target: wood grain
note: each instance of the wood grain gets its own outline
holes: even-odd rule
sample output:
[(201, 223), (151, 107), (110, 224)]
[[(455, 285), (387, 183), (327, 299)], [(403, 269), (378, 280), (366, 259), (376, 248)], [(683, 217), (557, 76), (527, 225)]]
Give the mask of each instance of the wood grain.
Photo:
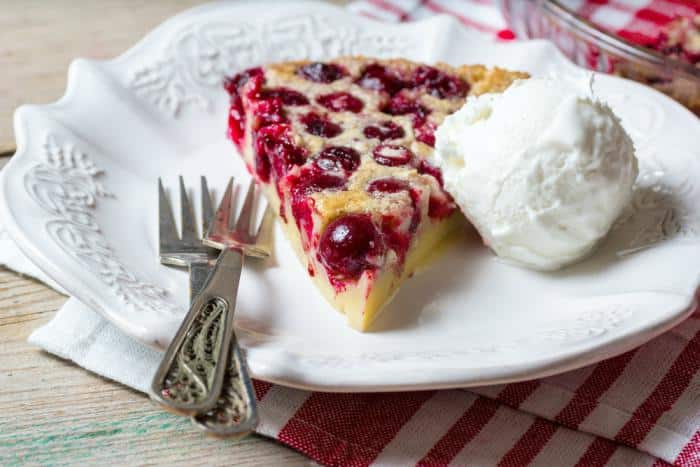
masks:
[[(309, 465), (313, 463), (299, 454), (269, 439), (253, 436), (237, 442), (207, 438), (193, 428), (187, 419), (163, 412), (143, 395), (118, 384), (101, 378), (28, 345), (26, 340), (31, 331), (50, 320), (67, 298), (31, 279), (25, 278), (0, 267), (0, 465), (26, 464), (41, 465), (188, 464), (260, 466), (277, 465)], [(52, 102), (64, 92), (68, 64), (75, 57), (106, 58), (118, 55), (166, 18), (202, 1), (196, 0), (105, 0), (95, 1), (51, 0), (0, 0), (0, 151), (0, 155), (15, 148), (10, 116), (19, 104)], [(0, 157), (0, 168), (7, 161)]]

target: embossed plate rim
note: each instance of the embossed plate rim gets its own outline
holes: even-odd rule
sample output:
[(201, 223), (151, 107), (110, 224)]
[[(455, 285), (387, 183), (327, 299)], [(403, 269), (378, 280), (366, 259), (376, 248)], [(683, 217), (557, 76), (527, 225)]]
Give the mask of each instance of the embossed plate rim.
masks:
[[(367, 391), (440, 388), (505, 382), (542, 376), (574, 368), (627, 350), (668, 329), (686, 317), (692, 293), (689, 286), (681, 294), (668, 297), (680, 299), (662, 313), (646, 320), (644, 326), (629, 327), (629, 314), (610, 325), (616, 336), (594, 334), (597, 323), (581, 327), (583, 345), (552, 345), (554, 352), (544, 358), (538, 358), (523, 364), (509, 366), (497, 361), (477, 366), (478, 361), (509, 353), (483, 345), (447, 355), (433, 342), (418, 342), (420, 349), (390, 354), (370, 351), (327, 356), (314, 349), (290, 351), (291, 347), (277, 346), (274, 340), (258, 347), (253, 333), (248, 333), (249, 357), (253, 374), (262, 379), (307, 389), (321, 389), (327, 391)], [(234, 5), (220, 3), (200, 6), (168, 20), (120, 57), (104, 62), (78, 60), (71, 65), (66, 93), (58, 102), (44, 106), (22, 107), (14, 117), (19, 149), (0, 179), (0, 193), (6, 193), (11, 175), (24, 176), (28, 165), (41, 162), (39, 153), (29, 145), (42, 143), (48, 133), (75, 133), (73, 124), (66, 128), (52, 120), (76, 108), (82, 81), (94, 79), (101, 84), (108, 78), (119, 81), (117, 74), (125, 64), (140, 60), (143, 55), (156, 56), (153, 52), (157, 45), (159, 55), (171, 38), (162, 37), (170, 28), (198, 15), (214, 15), (219, 8), (232, 9), (247, 8), (252, 2)], [(127, 333), (151, 345), (162, 345), (169, 331), (163, 326), (157, 330), (152, 323), (135, 320), (120, 312), (118, 304), (112, 301), (103, 289), (90, 287), (88, 274), (68, 273), (65, 260), (41, 240), (47, 237), (22, 230), (27, 223), (6, 201), (8, 197), (0, 197), (0, 213), (10, 234), (27, 255), (71, 293), (104, 315)], [(439, 58), (448, 41), (434, 30), (443, 29), (466, 41), (471, 34), (454, 29), (456, 22), (444, 16), (409, 25), (389, 26), (362, 19), (347, 18), (347, 13), (329, 6), (305, 2), (295, 6), (301, 14), (311, 14), (310, 9), (346, 17), (346, 26), (376, 31), (424, 31), (426, 37), (432, 35), (436, 40), (424, 46), (423, 56)], [(573, 69), (549, 44), (534, 42), (519, 47), (549, 55), (552, 66)], [(629, 88), (657, 99), (674, 112), (688, 113), (673, 102), (638, 84), (625, 83)], [(558, 329), (554, 328), (537, 338), (558, 343), (576, 338), (577, 327), (568, 327), (569, 334), (557, 336)], [(134, 95), (125, 97), (146, 102), (136, 110), (147, 114), (151, 103)], [(617, 78), (601, 77), (601, 82), (620, 83)], [(174, 126), (188, 125), (186, 113)], [(101, 162), (118, 164), (102, 155)], [(91, 148), (96, 141), (83, 142)], [(426, 372), (432, 361), (436, 367)], [(129, 89), (119, 88), (118, 91), (129, 93)], [(608, 307), (602, 312), (609, 314), (612, 309)], [(78, 151), (90, 152), (86, 146)], [(414, 360), (418, 364), (411, 373)], [(117, 89), (111, 82), (110, 91)]]

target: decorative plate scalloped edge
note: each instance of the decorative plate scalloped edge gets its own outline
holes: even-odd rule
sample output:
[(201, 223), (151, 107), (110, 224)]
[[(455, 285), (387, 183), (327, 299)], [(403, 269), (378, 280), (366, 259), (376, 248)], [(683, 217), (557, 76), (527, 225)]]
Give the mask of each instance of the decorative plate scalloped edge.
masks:
[[(226, 99), (219, 85), (224, 74), (262, 62), (306, 57), (325, 58), (345, 54), (400, 56), (426, 62), (483, 63), (540, 73), (582, 73), (545, 41), (493, 44), (461, 28), (453, 19), (441, 16), (413, 24), (389, 25), (350, 16), (345, 10), (310, 2), (276, 2), (273, 9), (249, 2), (211, 4), (192, 9), (165, 22), (125, 54), (108, 62), (77, 60), (70, 66), (67, 93), (55, 104), (21, 107), (14, 116), (18, 149), (0, 179), (0, 214), (12, 238), (38, 266), (81, 301), (142, 342), (163, 347), (183, 315), (186, 301), (184, 273), (157, 264), (155, 178), (162, 174), (209, 175), (219, 187), (229, 170), (245, 178), (241, 165), (224, 136)], [(356, 334), (318, 297), (282, 239), (276, 243), (276, 265), (251, 264), (244, 273), (236, 323), (253, 372), (258, 378), (299, 387), (332, 391), (390, 390), (468, 386), (528, 379), (568, 370), (624, 352), (669, 329), (687, 316), (698, 282), (700, 219), (700, 193), (693, 183), (700, 174), (700, 123), (692, 114), (666, 97), (646, 87), (613, 77), (599, 76), (595, 89), (621, 116), (638, 149), (642, 170), (633, 202), (599, 252), (581, 264), (557, 274), (542, 274), (518, 269), (498, 261), (473, 240), (456, 246), (465, 255), (446, 255), (405, 287), (372, 334)]]

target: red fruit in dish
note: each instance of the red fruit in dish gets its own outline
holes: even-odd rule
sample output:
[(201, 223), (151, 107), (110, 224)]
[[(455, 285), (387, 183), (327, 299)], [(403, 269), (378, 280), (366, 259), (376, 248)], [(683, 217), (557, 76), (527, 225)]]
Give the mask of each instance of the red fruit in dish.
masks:
[(334, 93), (327, 94), (317, 97), (317, 102), (328, 109), (336, 112), (349, 111), (354, 113), (358, 113), (363, 109), (364, 103), (358, 98), (347, 92), (336, 92)]
[(365, 67), (361, 75), (356, 81), (357, 84), (364, 88), (378, 91), (386, 92), (393, 95), (406, 86), (405, 84), (396, 73), (381, 65), (375, 63)]
[(297, 70), (297, 74), (311, 81), (319, 83), (330, 83), (346, 76), (347, 72), (343, 68), (338, 65), (330, 63), (315, 62), (302, 66)]
[[(426, 121), (421, 124), (414, 126), (414, 131), (417, 140), (422, 142), (434, 148), (435, 142), (435, 133), (436, 127), (434, 123), (430, 121)], [(414, 125), (416, 124), (414, 121)]]
[(384, 178), (376, 179), (369, 183), (366, 190), (370, 193), (397, 193), (403, 191), (407, 191), (411, 198), (413, 209), (414, 209), (409, 228), (410, 233), (416, 230), (420, 220), (420, 212), (417, 207), (420, 196), (418, 192), (410, 188), (409, 184), (405, 181), (391, 177), (386, 177)]
[(248, 69), (242, 72), (237, 74), (231, 78), (227, 78), (224, 82), (224, 87), (230, 95), (238, 92), (242, 86), (244, 86), (250, 79), (254, 77), (258, 77), (262, 78), (264, 73), (261, 67), (254, 68)]
[(253, 129), (256, 130), (263, 127), (276, 124), (286, 123), (287, 121), (283, 108), (282, 101), (278, 98), (272, 98), (272, 99), (256, 101), (251, 104), (253, 119)]
[(367, 187), (367, 191), (371, 193), (379, 192), (380, 193), (395, 193), (406, 190), (409, 191), (409, 186), (406, 181), (397, 179), (393, 177), (385, 177), (387, 178), (376, 179), (370, 182)]
[(305, 151), (293, 144), (291, 137), (291, 130), (289, 125), (271, 125), (260, 129), (255, 136), (256, 172), (262, 181), (269, 181), (271, 167), (273, 169), (277, 180), (281, 179), (289, 170), (292, 166), (304, 164), (306, 157)]
[(307, 132), (314, 135), (327, 138), (332, 138), (338, 135), (342, 132), (342, 128), (337, 124), (332, 122), (326, 117), (313, 112), (303, 115), (301, 119), (302, 124), (304, 125)]
[(242, 99), (238, 93), (231, 94), (228, 124), (228, 137), (236, 144), (239, 149), (241, 149), (245, 138), (245, 129), (246, 117)]
[(340, 146), (331, 146), (323, 149), (320, 154), (316, 157), (314, 162), (319, 169), (328, 172), (339, 172), (344, 171), (350, 173), (354, 172), (360, 166), (360, 156), (358, 152), (352, 148)]
[(313, 225), (311, 216), (312, 212), (312, 200), (308, 197), (313, 193), (328, 190), (339, 190), (344, 188), (346, 184), (346, 179), (338, 176), (333, 175), (311, 168), (304, 168), (301, 172), (290, 181), (291, 187), (291, 203), (292, 213), (299, 228), (306, 233), (307, 238), (311, 238)]
[(308, 98), (299, 92), (288, 88), (280, 87), (281, 88), (265, 89), (261, 94), (263, 99), (269, 99), (278, 98), (284, 105), (293, 106), (308, 105), (309, 101)]
[(453, 202), (448, 197), (444, 198), (437, 197), (432, 195), (429, 199), (429, 203), (428, 214), (430, 218), (435, 219), (442, 219), (448, 216), (454, 212), (456, 208)]
[(389, 139), (399, 139), (406, 135), (402, 127), (391, 121), (385, 121), (377, 124), (368, 126), (364, 128), (363, 133), (365, 137), (378, 139), (382, 141)]
[(414, 72), (411, 80), (413, 87), (424, 87), (427, 92), (433, 96), (438, 98), (465, 97), (469, 89), (469, 84), (459, 78), (448, 74), (436, 68), (424, 65), (417, 68)]
[(405, 115), (410, 114), (414, 115), (416, 119), (424, 120), (426, 116), (431, 112), (428, 109), (414, 100), (405, 96), (404, 94), (400, 93), (391, 98), (391, 100), (382, 108), (382, 112), (392, 115)]
[(358, 279), (364, 270), (374, 268), (370, 258), (383, 253), (383, 245), (379, 233), (368, 215), (360, 214), (349, 214), (335, 220), (328, 225), (321, 236), (318, 251), (319, 259), (330, 275), (347, 279)]
[(263, 72), (262, 68), (253, 68), (244, 71), (224, 81), (224, 87), (230, 96), (229, 122), (228, 131), (228, 135), (240, 149), (243, 144), (245, 134), (246, 116), (242, 97), (239, 90), (252, 78), (257, 78), (262, 84)]
[(420, 159), (418, 163), (416, 168), (419, 174), (427, 174), (433, 176), (438, 182), (441, 188), (443, 187), (443, 181), (442, 174), (440, 169), (434, 166), (424, 159)]
[(381, 144), (374, 148), (372, 155), (375, 161), (381, 165), (390, 166), (398, 166), (408, 164), (413, 159), (413, 153), (407, 148), (401, 145), (385, 144)]

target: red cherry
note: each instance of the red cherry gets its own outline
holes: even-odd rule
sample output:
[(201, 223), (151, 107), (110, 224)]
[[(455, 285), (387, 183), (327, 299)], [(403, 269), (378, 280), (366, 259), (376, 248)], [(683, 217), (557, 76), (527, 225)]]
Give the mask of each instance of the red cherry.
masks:
[(238, 93), (231, 94), (228, 124), (228, 135), (237, 146), (242, 149), (244, 137), (245, 137), (246, 114), (243, 105), (243, 101)]
[(230, 102), (228, 128), (228, 135), (241, 150), (245, 134), (246, 118), (244, 103), (240, 93), (241, 88), (252, 78), (256, 79), (261, 85), (264, 74), (262, 68), (251, 68), (240, 73), (231, 78), (224, 80), (224, 87), (230, 96)]
[(286, 123), (287, 121), (283, 108), (281, 99), (277, 98), (272, 98), (272, 99), (256, 101), (252, 103), (251, 107), (253, 116), (253, 129), (256, 130), (263, 127), (276, 124)]
[(374, 148), (372, 155), (376, 162), (382, 165), (389, 166), (398, 166), (407, 164), (413, 159), (413, 153), (407, 148), (401, 145), (385, 144), (381, 144)]
[(346, 179), (325, 173), (313, 168), (304, 167), (299, 175), (290, 180), (291, 188), (291, 204), (292, 214), (300, 230), (306, 233), (306, 238), (310, 239), (313, 231), (312, 212), (312, 200), (308, 197), (313, 193), (328, 190), (335, 190), (344, 189), (346, 184)]
[(350, 173), (354, 172), (360, 166), (360, 156), (358, 152), (352, 148), (340, 146), (331, 146), (323, 149), (320, 154), (316, 157), (314, 162), (319, 169), (328, 172), (337, 172), (344, 171)]
[(318, 252), (319, 259), (330, 275), (347, 279), (358, 279), (364, 270), (373, 269), (374, 265), (370, 261), (370, 257), (379, 255), (383, 252), (384, 248), (380, 235), (369, 216), (364, 214), (350, 214), (339, 218), (329, 224), (321, 235)]
[(277, 180), (281, 179), (293, 166), (305, 164), (306, 156), (305, 151), (294, 144), (291, 137), (291, 130), (289, 125), (271, 125), (260, 129), (256, 133), (255, 139), (256, 165), (256, 172), (262, 181), (267, 182), (270, 177), (270, 168), (274, 169), (274, 174)]
[(308, 98), (299, 92), (288, 88), (281, 87), (279, 88), (267, 89), (262, 92), (262, 99), (268, 99), (279, 98), (284, 105), (292, 106), (307, 105), (309, 104)]
[[(414, 132), (416, 135), (416, 139), (434, 148), (435, 142), (435, 134), (436, 127), (434, 123), (429, 121), (426, 121), (420, 125), (414, 127)], [(414, 121), (414, 125), (417, 123)]]
[(427, 174), (433, 176), (438, 182), (441, 188), (443, 187), (443, 182), (442, 173), (440, 169), (434, 166), (424, 159), (420, 159), (416, 167), (418, 173), (423, 174)]
[(409, 190), (409, 184), (404, 180), (400, 180), (393, 177), (388, 177), (386, 178), (376, 179), (370, 182), (367, 187), (367, 191), (371, 193), (379, 192), (382, 193), (395, 193), (406, 190)]
[(357, 80), (356, 83), (362, 87), (375, 91), (386, 92), (393, 95), (405, 86), (405, 84), (396, 73), (391, 71), (382, 65), (374, 63), (367, 66)]
[(414, 87), (423, 86), (427, 92), (435, 97), (441, 98), (462, 97), (466, 96), (469, 89), (468, 83), (459, 78), (450, 75), (436, 68), (428, 66), (419, 66), (414, 72), (411, 80)]
[(359, 113), (363, 108), (364, 104), (361, 100), (346, 92), (336, 92), (334, 93), (327, 94), (317, 97), (317, 102), (328, 109), (336, 112), (349, 111), (355, 113)]
[[(420, 212), (417, 207), (420, 199), (420, 196), (418, 192), (410, 188), (410, 185), (404, 180), (400, 180), (393, 177), (385, 177), (387, 178), (376, 179), (369, 183), (366, 190), (370, 193), (397, 193), (402, 191), (406, 191), (409, 193), (414, 211), (411, 219), (411, 223), (409, 227), (409, 232), (414, 232), (417, 228), (420, 218)], [(383, 232), (386, 234), (386, 229), (383, 228)], [(397, 236), (392, 234), (392, 238)]]
[(255, 68), (251, 68), (237, 74), (231, 78), (224, 79), (224, 87), (229, 94), (232, 95), (238, 92), (242, 86), (244, 86), (251, 78), (256, 77), (263, 77), (264, 73), (262, 68), (258, 67)]
[(334, 64), (328, 64), (319, 62), (315, 62), (302, 66), (297, 70), (297, 74), (311, 81), (319, 83), (330, 83), (346, 76), (347, 72), (341, 66)]
[(305, 125), (306, 131), (314, 135), (328, 138), (332, 138), (338, 135), (342, 132), (342, 126), (332, 122), (327, 118), (316, 113), (312, 112), (305, 115), (301, 118), (301, 122)]
[(402, 127), (391, 121), (379, 122), (377, 125), (371, 125), (364, 128), (363, 133), (367, 138), (376, 138), (382, 141), (389, 139), (397, 139), (401, 138), (406, 134)]
[(424, 120), (426, 116), (430, 113), (430, 110), (413, 100), (400, 93), (393, 97), (381, 110), (385, 113), (392, 115), (402, 115), (413, 114), (417, 119)]
[(435, 219), (441, 219), (447, 217), (455, 211), (456, 207), (449, 196), (443, 198), (435, 196), (430, 196), (429, 200), (429, 204), (428, 213), (429, 217)]

